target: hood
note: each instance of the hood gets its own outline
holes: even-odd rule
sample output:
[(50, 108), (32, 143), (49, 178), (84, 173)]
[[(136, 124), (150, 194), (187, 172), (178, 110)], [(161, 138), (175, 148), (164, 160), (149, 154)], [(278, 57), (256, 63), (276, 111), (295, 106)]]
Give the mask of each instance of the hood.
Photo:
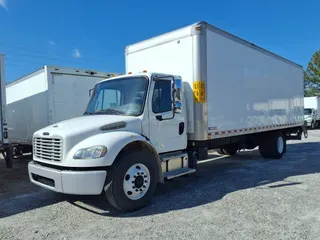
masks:
[(304, 115), (304, 119), (309, 118), (313, 117), (312, 116), (308, 114), (309, 115)]
[(101, 133), (105, 133), (109, 131), (123, 131), (121, 130), (131, 131), (140, 134), (141, 132), (141, 121), (139, 118), (130, 116), (106, 115), (88, 115), (70, 119), (56, 123), (45, 128), (41, 129), (34, 133), (34, 137), (52, 137), (63, 138), (65, 142), (70, 146), (76, 144), (84, 139), (93, 135)]

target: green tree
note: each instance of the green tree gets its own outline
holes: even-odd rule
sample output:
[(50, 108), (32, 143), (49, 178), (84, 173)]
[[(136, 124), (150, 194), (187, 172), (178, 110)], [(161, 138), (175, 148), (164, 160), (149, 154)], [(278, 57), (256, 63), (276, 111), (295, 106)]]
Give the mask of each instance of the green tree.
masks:
[(320, 96), (320, 49), (314, 53), (309, 63), (308, 64), (306, 71), (304, 73), (304, 93), (306, 97), (313, 96)]

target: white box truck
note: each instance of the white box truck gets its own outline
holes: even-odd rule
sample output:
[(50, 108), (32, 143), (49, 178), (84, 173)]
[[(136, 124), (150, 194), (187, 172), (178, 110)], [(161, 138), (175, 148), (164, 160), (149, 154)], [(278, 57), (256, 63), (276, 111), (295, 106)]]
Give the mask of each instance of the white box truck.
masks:
[(307, 126), (313, 129), (319, 126), (320, 126), (320, 97), (318, 96), (315, 96), (311, 97), (305, 97), (304, 100), (304, 116), (306, 123), (307, 121)]
[(35, 184), (54, 191), (69, 194), (98, 195), (103, 193), (114, 208), (123, 211), (132, 211), (143, 207), (149, 202), (159, 182), (196, 172), (198, 160), (208, 158), (208, 149), (220, 149), (223, 154), (232, 155), (243, 149), (252, 149), (258, 146), (263, 157), (273, 159), (280, 159), (286, 151), (286, 139), (301, 139), (302, 135), (307, 133), (304, 123), (303, 108), (303, 68), (298, 65), (206, 23), (200, 22), (190, 26), (126, 47), (126, 68), (127, 74), (102, 81), (95, 86), (84, 116), (57, 123), (35, 132), (33, 138), (34, 154), (33, 161), (28, 164), (30, 180)]
[(7, 128), (6, 115), (6, 93), (5, 88), (6, 84), (5, 75), (5, 69), (4, 58), (5, 58), (4, 54), (0, 54), (0, 94), (1, 92), (0, 101), (0, 150), (4, 160), (6, 161), (6, 167), (8, 168), (12, 168), (12, 159), (13, 161), (12, 150), (11, 145), (9, 144)]
[(32, 137), (34, 132), (42, 128), (57, 122), (71, 118), (83, 115), (85, 109), (89, 98), (89, 90), (93, 88), (98, 81), (115, 76), (115, 73), (101, 72), (71, 68), (64, 68), (53, 66), (45, 66), (36, 71), (7, 84), (6, 89), (7, 116), (9, 140), (13, 147), (13, 152), (16, 157), (24, 153), (28, 153), (32, 151)]

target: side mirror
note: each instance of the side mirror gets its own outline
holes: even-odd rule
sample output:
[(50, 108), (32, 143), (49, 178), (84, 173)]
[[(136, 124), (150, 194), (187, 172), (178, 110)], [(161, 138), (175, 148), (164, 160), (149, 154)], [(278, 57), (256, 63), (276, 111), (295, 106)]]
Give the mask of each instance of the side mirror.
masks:
[(157, 115), (156, 118), (158, 121), (162, 121), (163, 119), (162, 115)]
[(89, 92), (89, 96), (90, 98), (94, 89), (90, 89)]
[(175, 79), (174, 94), (174, 112), (176, 113), (180, 113), (182, 109), (181, 92), (182, 84), (182, 80), (180, 79)]

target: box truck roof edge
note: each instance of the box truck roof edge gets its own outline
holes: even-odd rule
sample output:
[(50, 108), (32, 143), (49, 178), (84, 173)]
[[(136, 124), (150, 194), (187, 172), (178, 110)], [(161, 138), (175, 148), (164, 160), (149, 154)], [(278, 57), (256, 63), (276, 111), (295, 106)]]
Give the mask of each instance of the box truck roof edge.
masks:
[(89, 76), (98, 77), (105, 77), (107, 78), (118, 75), (118, 73), (111, 72), (95, 71), (97, 70), (86, 69), (66, 67), (52, 66), (44, 65), (43, 67), (20, 77), (19, 78), (8, 83), (5, 85), (13, 85), (20, 82), (25, 80), (26, 78), (30, 78), (31, 76), (36, 75), (41, 72), (46, 70), (51, 73), (69, 74), (72, 75), (72, 74), (77, 75)]
[[(302, 65), (301, 65), (281, 56), (270, 51), (264, 48), (258, 46), (253, 43), (243, 39), (219, 28), (204, 21), (200, 21), (193, 24), (164, 33), (145, 40), (134, 43), (127, 46), (125, 50), (126, 55), (135, 52), (140, 51), (149, 47), (153, 47), (182, 37), (181, 35), (189, 36), (194, 35), (198, 28), (205, 27), (203, 28), (208, 29), (221, 35), (228, 38), (238, 42), (248, 47), (252, 48), (270, 56), (271, 56), (298, 67), (303, 69)], [(172, 36), (172, 33), (178, 33), (178, 30), (182, 34)], [(150, 43), (146, 47), (145, 43)]]

